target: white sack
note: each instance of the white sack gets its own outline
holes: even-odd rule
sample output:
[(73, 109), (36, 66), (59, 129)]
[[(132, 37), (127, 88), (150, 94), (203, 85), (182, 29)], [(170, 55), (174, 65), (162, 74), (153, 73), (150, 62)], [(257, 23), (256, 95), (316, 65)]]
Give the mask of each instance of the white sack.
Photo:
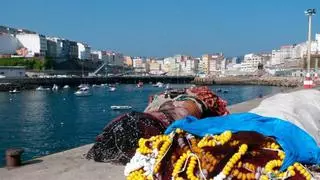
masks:
[[(313, 89), (307, 90), (301, 90), (289, 93), (284, 93), (278, 94), (263, 100), (259, 106), (251, 110), (250, 112), (255, 113), (262, 116), (279, 118), (290, 122), (296, 125), (304, 130), (312, 136), (316, 140), (319, 145), (320, 143), (320, 130), (319, 132), (320, 126), (320, 91)], [(294, 134), (291, 135), (294, 137)]]

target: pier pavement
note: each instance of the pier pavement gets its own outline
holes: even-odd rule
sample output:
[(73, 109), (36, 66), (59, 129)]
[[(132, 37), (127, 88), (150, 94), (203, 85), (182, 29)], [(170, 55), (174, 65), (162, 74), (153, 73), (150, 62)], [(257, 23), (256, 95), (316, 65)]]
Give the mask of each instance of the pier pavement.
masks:
[[(29, 161), (26, 165), (21, 166), (21, 167), (9, 170), (5, 168), (0, 168), (0, 180), (74, 180), (92, 180), (121, 179), (125, 179), (123, 174), (124, 166), (119, 165), (115, 165), (107, 163), (100, 163), (85, 159), (85, 155), (93, 144), (89, 144), (84, 146), (46, 156)], [(261, 98), (255, 99), (241, 103), (230, 106), (228, 108), (232, 113), (241, 112), (246, 112), (258, 106), (262, 100), (268, 97), (268, 96)]]

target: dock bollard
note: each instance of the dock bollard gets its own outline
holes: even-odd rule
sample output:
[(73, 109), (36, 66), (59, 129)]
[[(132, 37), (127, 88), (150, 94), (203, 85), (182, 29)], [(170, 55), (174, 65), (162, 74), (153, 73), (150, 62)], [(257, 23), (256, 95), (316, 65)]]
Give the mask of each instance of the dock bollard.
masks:
[(6, 167), (8, 168), (12, 168), (17, 167), (21, 165), (21, 155), (24, 151), (23, 149), (19, 148), (10, 148), (12, 149), (7, 149), (6, 152)]

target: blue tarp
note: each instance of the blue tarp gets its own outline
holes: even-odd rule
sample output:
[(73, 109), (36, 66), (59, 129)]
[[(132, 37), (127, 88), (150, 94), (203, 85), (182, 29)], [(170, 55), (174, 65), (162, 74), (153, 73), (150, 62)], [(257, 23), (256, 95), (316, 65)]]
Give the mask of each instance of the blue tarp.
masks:
[(194, 117), (189, 116), (181, 120), (176, 121), (168, 127), (165, 133), (168, 134), (178, 128), (195, 135), (203, 137), (207, 134), (219, 134), (227, 130), (234, 132), (245, 131), (254, 131), (269, 137), (274, 137), (281, 146), (284, 151), (285, 151), (286, 155), (284, 162), (281, 168), (282, 171), (295, 162), (310, 164), (320, 164), (320, 149), (315, 141), (308, 133), (291, 123), (277, 118), (264, 117), (253, 113), (237, 113), (231, 115), (216, 117), (212, 117), (199, 120)]

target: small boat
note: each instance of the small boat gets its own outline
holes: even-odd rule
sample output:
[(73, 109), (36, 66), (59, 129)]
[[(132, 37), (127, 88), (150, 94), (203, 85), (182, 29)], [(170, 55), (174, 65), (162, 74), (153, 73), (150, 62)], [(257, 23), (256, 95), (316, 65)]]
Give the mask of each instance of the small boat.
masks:
[(223, 93), (228, 93), (230, 91), (227, 90), (223, 90)]
[(132, 107), (130, 106), (111, 106), (109, 107), (113, 110), (125, 110), (132, 109)]
[(96, 87), (96, 88), (101, 86), (99, 85), (93, 84), (92, 87)]
[(59, 88), (55, 83), (52, 88), (52, 91), (58, 91)]
[(222, 92), (222, 89), (217, 89), (217, 92)]
[(116, 89), (116, 87), (109, 87), (109, 91), (112, 92), (114, 92)]
[(75, 95), (80, 97), (91, 96), (92, 95), (89, 88), (85, 87), (84, 88), (80, 88), (79, 90), (74, 93)]
[(14, 93), (19, 93), (21, 92), (16, 89), (13, 90), (10, 90), (9, 93), (16, 94)]
[(85, 88), (90, 86), (87, 84), (81, 84), (77, 87), (80, 88)]
[(143, 86), (143, 82), (140, 81), (137, 85), (138, 88), (142, 88)]
[(161, 88), (165, 85), (163, 83), (159, 82), (158, 82), (152, 86)]
[(71, 87), (68, 85), (66, 85), (62, 88), (65, 89), (69, 89)]
[(51, 89), (49, 88), (43, 88), (42, 86), (38, 86), (40, 87), (36, 88), (37, 91), (46, 91)]

